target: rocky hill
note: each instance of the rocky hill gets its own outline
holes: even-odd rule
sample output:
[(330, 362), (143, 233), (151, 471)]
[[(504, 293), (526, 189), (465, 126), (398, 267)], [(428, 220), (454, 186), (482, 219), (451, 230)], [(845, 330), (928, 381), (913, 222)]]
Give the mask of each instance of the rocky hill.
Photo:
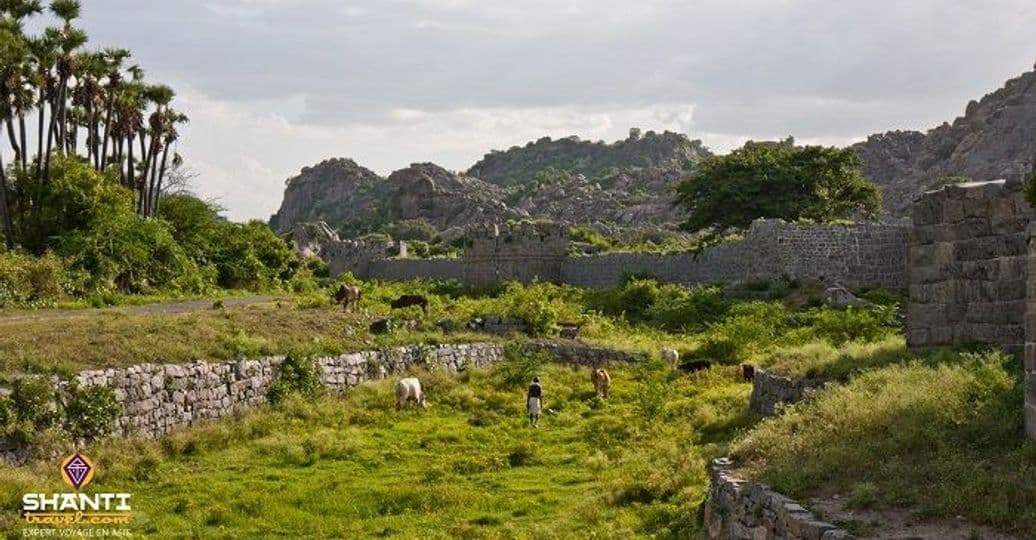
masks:
[(667, 131), (660, 134), (650, 131), (642, 135), (639, 129), (634, 128), (627, 139), (611, 143), (584, 141), (575, 136), (555, 140), (545, 137), (521, 147), (515, 146), (506, 151), (495, 150), (487, 154), (468, 170), (467, 174), (501, 186), (510, 186), (528, 184), (536, 181), (538, 176), (545, 171), (564, 171), (572, 175), (582, 175), (588, 178), (595, 178), (612, 175), (620, 171), (635, 168), (657, 168), (677, 170), (693, 164), (711, 155), (699, 140), (691, 140), (685, 135)]
[(865, 162), (864, 175), (882, 186), (885, 208), (896, 214), (905, 214), (913, 199), (924, 191), (948, 182), (961, 179), (986, 180), (1027, 173), (1031, 170), (1036, 152), (1036, 72), (1027, 72), (1006, 82), (1004, 86), (979, 100), (968, 103), (962, 116), (924, 133), (913, 131), (896, 131), (873, 135), (854, 146)]
[(502, 222), (510, 219), (539, 218), (573, 224), (603, 224), (620, 227), (673, 224), (680, 218), (671, 205), (672, 189), (689, 167), (711, 154), (697, 141), (690, 141), (686, 136), (670, 132), (641, 134), (633, 129), (628, 139), (610, 144), (582, 141), (574, 137), (554, 141), (548, 138), (503, 152), (492, 152), (465, 173), (454, 173), (432, 163), (415, 164), (383, 178), (347, 159), (331, 159), (306, 169), (288, 181), (281, 207), (271, 219), (271, 226), (284, 233), (300, 223), (323, 221), (347, 235), (374, 231), (392, 221), (415, 219), (428, 221), (440, 230), (481, 222)]

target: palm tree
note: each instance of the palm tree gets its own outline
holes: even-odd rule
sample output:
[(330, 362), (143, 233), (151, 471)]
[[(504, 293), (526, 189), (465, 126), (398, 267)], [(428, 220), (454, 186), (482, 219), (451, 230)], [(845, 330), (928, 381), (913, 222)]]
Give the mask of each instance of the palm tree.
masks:
[[(167, 168), (167, 159), (170, 146), (178, 140), (179, 134), (176, 126), (186, 124), (189, 120), (187, 116), (171, 109), (167, 109), (166, 114), (167, 118), (163, 140), (163, 148), (160, 171), (158, 175), (157, 186), (155, 190), (153, 211), (151, 215), (154, 216), (158, 214), (160, 198), (163, 188), (163, 184)], [(182, 162), (182, 158), (178, 154), (174, 154), (174, 165)]]
[[(106, 106), (106, 111), (104, 123), (104, 133), (102, 139), (102, 146), (100, 158), (100, 171), (106, 170), (108, 163), (108, 145), (112, 135), (113, 119), (117, 98), (123, 78), (121, 72), (124, 61), (130, 57), (130, 52), (124, 49), (107, 49), (103, 52), (108, 82), (104, 89), (104, 99)], [(113, 154), (114, 152), (114, 140), (113, 142)]]

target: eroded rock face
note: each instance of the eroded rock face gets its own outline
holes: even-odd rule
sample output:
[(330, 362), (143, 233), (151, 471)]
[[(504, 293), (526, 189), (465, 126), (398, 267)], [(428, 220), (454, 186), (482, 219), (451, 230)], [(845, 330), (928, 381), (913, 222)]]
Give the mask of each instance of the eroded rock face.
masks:
[(473, 177), (453, 173), (433, 163), (420, 163), (392, 173), (386, 181), (388, 194), (387, 210), (396, 219), (425, 219), (441, 230), (483, 222), (505, 222), (509, 219), (527, 217), (528, 214), (509, 207), (503, 201), (504, 191), (500, 188)]
[[(609, 144), (568, 138), (557, 140), (544, 139), (527, 145), (489, 154), (466, 173), (452, 172), (432, 163), (414, 164), (383, 178), (348, 159), (331, 159), (304, 170), (288, 182), (281, 208), (270, 220), (277, 231), (288, 232), (298, 223), (324, 221), (334, 229), (355, 233), (369, 232), (388, 220), (425, 219), (442, 231), (482, 222), (504, 222), (510, 219), (537, 218), (569, 224), (602, 224), (621, 227), (674, 224), (682, 218), (672, 206), (673, 187), (687, 172), (687, 168), (711, 154), (697, 141), (690, 141), (686, 136), (669, 132), (661, 134), (632, 135), (629, 139)], [(556, 181), (545, 181), (538, 176), (545, 171), (557, 176)]]
[(579, 175), (566, 182), (546, 185), (523, 196), (517, 201), (517, 206), (531, 215), (548, 216), (551, 220), (571, 224), (601, 223), (626, 227), (677, 223), (683, 219), (682, 212), (673, 205), (675, 187), (686, 173), (680, 168), (652, 167), (623, 171), (601, 179), (592, 179)]
[(323, 161), (315, 166), (303, 168), (299, 175), (288, 180), (280, 209), (271, 218), (271, 226), (275, 231), (289, 232), (296, 224), (321, 221), (337, 226), (370, 219), (380, 207), (386, 193), (383, 179), (372, 171), (359, 165), (351, 159), (336, 158)]
[(873, 135), (854, 147), (865, 162), (864, 175), (881, 186), (886, 209), (897, 215), (905, 215), (913, 200), (925, 191), (936, 188), (954, 178), (982, 181), (1028, 173), (1032, 169), (1036, 148), (1036, 72), (1027, 72), (1006, 82), (1004, 86), (979, 100), (968, 102), (964, 115), (924, 133), (913, 131), (896, 131)]

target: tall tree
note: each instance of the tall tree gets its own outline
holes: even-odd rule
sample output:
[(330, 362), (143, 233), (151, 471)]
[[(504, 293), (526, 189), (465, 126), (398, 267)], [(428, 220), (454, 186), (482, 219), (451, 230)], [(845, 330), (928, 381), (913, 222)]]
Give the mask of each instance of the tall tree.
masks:
[(686, 210), (689, 217), (683, 225), (688, 230), (744, 228), (757, 218), (805, 219), (822, 222), (859, 217), (873, 217), (881, 210), (878, 187), (861, 176), (862, 161), (853, 149), (828, 148), (819, 146), (796, 147), (792, 138), (782, 142), (751, 142), (727, 155), (712, 157), (699, 164), (696, 170), (677, 187), (676, 203)]

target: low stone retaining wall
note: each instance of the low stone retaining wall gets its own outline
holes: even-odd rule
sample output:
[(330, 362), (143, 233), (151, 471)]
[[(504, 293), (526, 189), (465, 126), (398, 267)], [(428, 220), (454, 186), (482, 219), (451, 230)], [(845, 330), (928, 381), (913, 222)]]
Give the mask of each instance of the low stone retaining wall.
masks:
[(630, 363), (648, 360), (648, 354), (639, 352), (631, 352), (590, 346), (577, 341), (559, 340), (555, 341), (531, 341), (521, 345), (526, 352), (547, 354), (557, 361), (562, 363), (597, 367), (609, 363)]
[(754, 372), (752, 392), (750, 398), (750, 410), (757, 414), (765, 416), (773, 415), (778, 403), (794, 403), (800, 401), (808, 391), (823, 387), (827, 381), (823, 379), (814, 378), (802, 379), (794, 379), (774, 374), (757, 367)]
[(849, 532), (834, 525), (820, 520), (797, 502), (773, 490), (764, 484), (744, 482), (729, 471), (731, 464), (730, 459), (723, 458), (714, 460), (711, 466), (711, 483), (704, 510), (705, 526), (708, 538), (716, 540), (745, 540), (768, 539), (801, 540), (836, 540), (854, 538)]
[[(155, 438), (176, 428), (202, 420), (224, 417), (238, 410), (254, 407), (267, 402), (267, 392), (276, 378), (285, 356), (272, 356), (258, 359), (212, 363), (198, 362), (183, 364), (141, 364), (127, 367), (82, 371), (73, 377), (83, 386), (107, 386), (113, 389), (123, 413), (115, 421), (114, 436), (134, 435)], [(382, 379), (417, 366), (437, 366), (455, 372), (470, 367), (484, 367), (503, 360), (506, 354), (505, 345), (497, 343), (472, 343), (468, 344), (418, 345), (372, 350), (315, 358), (320, 370), (320, 382), (334, 394), (341, 394), (347, 389), (368, 381)], [(610, 362), (633, 362), (647, 357), (622, 351), (593, 347), (573, 342), (531, 342), (521, 345), (528, 352), (546, 353), (558, 362), (594, 366)], [(20, 462), (23, 452), (0, 440), (0, 459)], [(54, 384), (65, 384), (57, 379)]]

